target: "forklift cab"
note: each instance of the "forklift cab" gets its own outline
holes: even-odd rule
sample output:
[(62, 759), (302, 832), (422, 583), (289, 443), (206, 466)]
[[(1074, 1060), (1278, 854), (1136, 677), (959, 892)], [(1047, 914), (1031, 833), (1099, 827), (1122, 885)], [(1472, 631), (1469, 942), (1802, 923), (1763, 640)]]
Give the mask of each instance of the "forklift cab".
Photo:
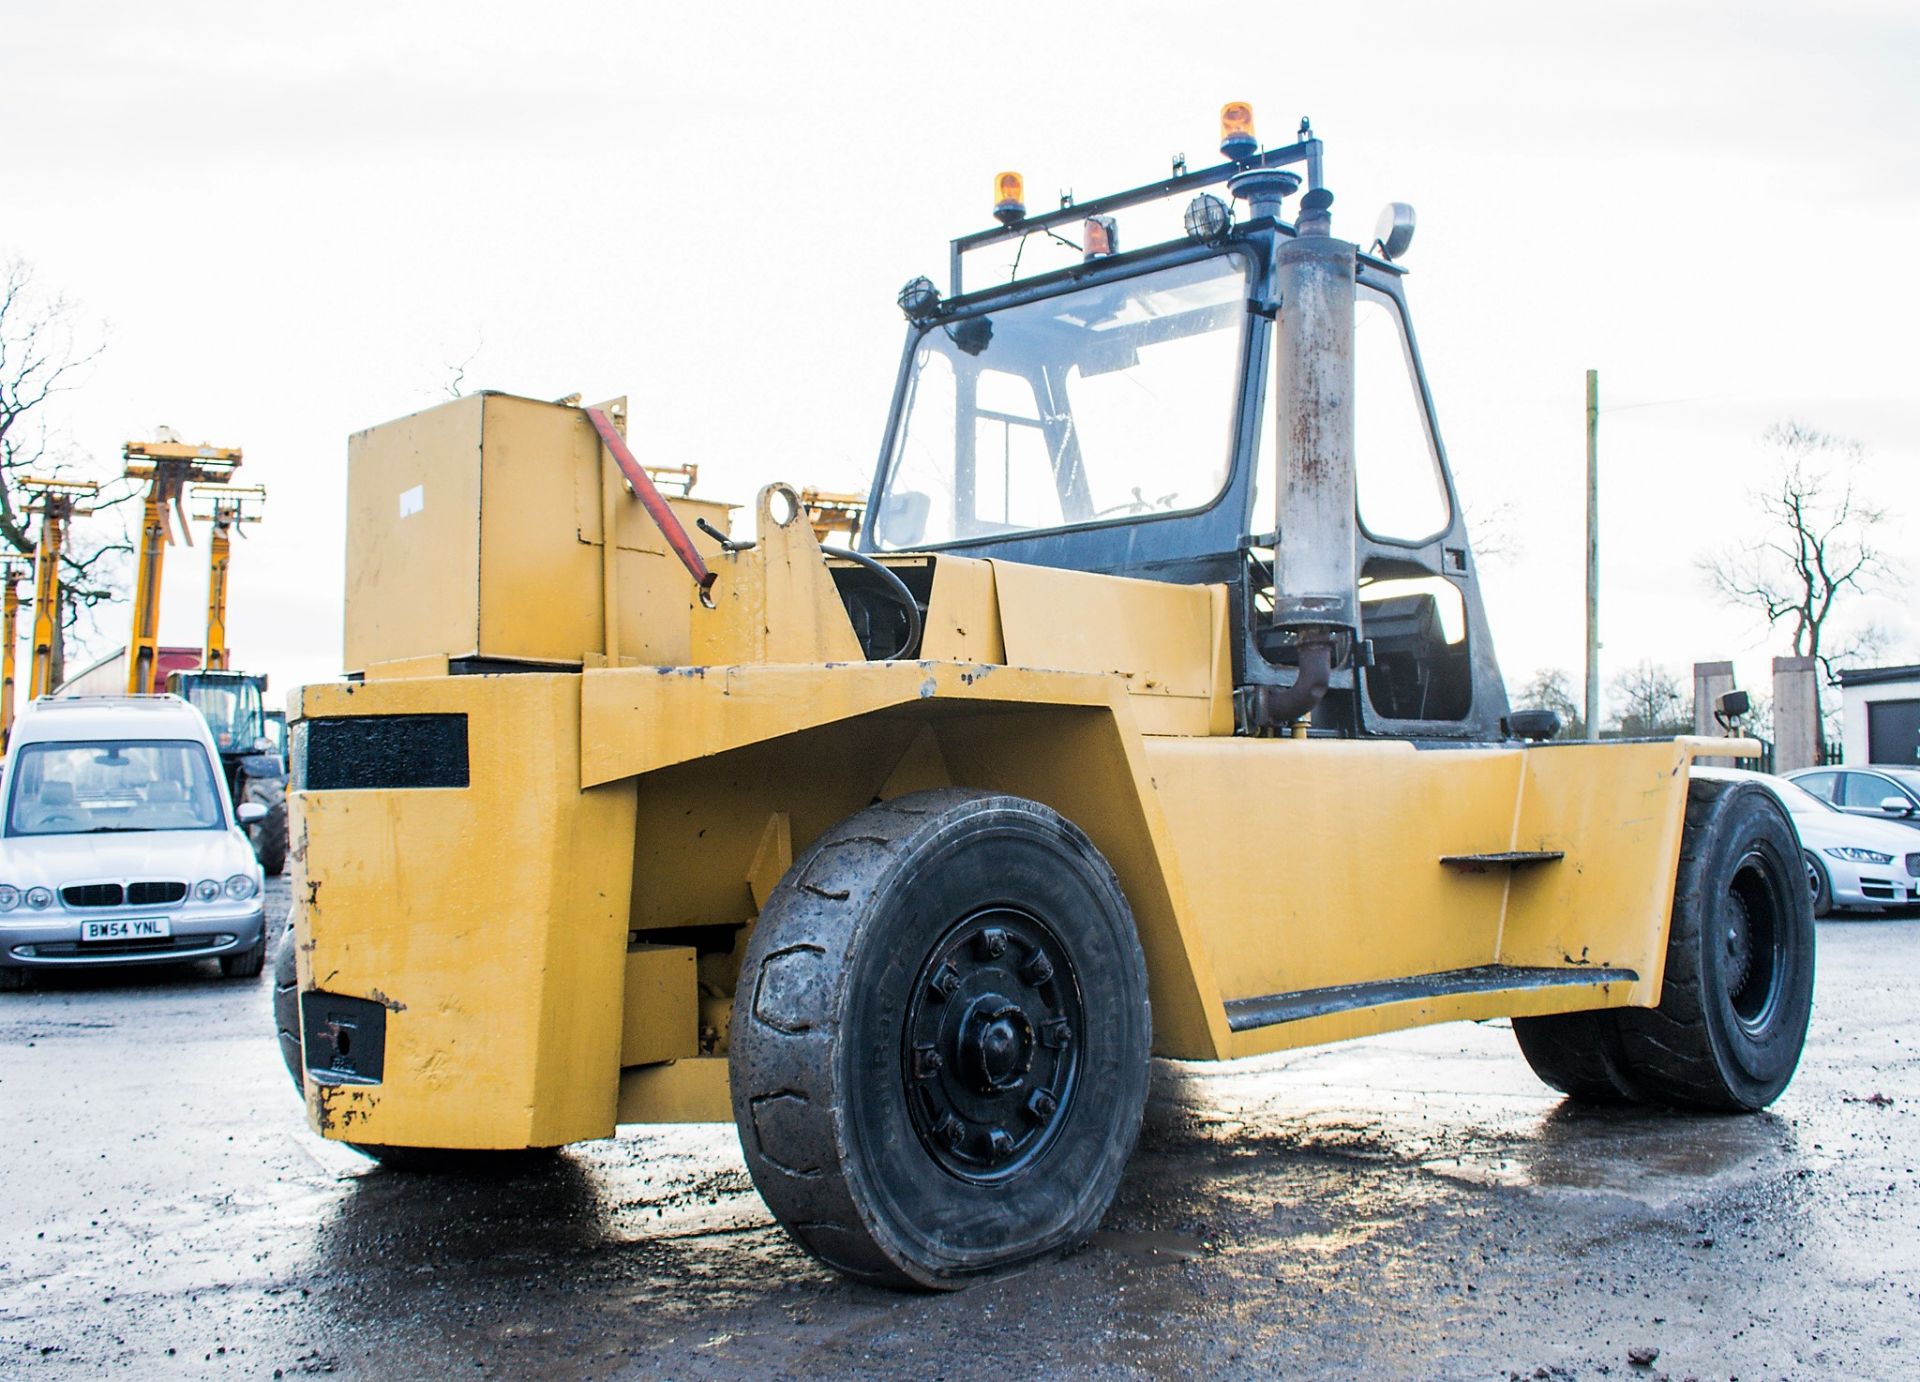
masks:
[[(1270, 190), (1283, 163), (1305, 162), (1317, 182), (1320, 142), (1310, 137), (1293, 146), (1044, 216), (1007, 218), (1003, 226), (954, 241), (951, 296), (918, 279), (900, 295), (910, 326), (860, 545), (865, 552), (949, 553), (1173, 582), (1226, 584), (1232, 595), (1235, 688), (1290, 685), (1298, 662), (1296, 630), (1272, 618), (1276, 544), (1319, 541), (1316, 533), (1277, 533), (1275, 498), (1280, 451), (1272, 397), (1285, 339), (1277, 255), (1296, 234)], [(1449, 740), (1500, 739), (1507, 707), (1467, 536), (1440, 439), (1403, 292), (1404, 269), (1379, 252), (1353, 251), (1354, 588), (1348, 595), (1355, 610), (1327, 693), (1312, 713), (1312, 733)], [(961, 291), (964, 255), (991, 244), (1049, 235), (1078, 220), (1088, 252), (1082, 262), (973, 292)], [(1118, 211), (1224, 181), (1235, 187), (1249, 212), (1236, 225), (1220, 199), (1202, 191), (1187, 209), (1185, 237), (1117, 253)], [(1265, 176), (1267, 187), (1242, 191), (1245, 174)]]

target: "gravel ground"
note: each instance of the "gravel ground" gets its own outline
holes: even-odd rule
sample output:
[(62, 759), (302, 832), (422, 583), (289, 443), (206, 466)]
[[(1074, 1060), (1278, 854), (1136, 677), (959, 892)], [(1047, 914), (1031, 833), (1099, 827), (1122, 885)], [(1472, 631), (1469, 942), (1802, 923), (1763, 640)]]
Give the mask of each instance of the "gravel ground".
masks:
[(1071, 1257), (953, 1296), (898, 1296), (849, 1284), (815, 1266), (783, 1237), (751, 1190), (730, 1127), (637, 1128), (502, 1180), (466, 1181), (385, 1171), (307, 1132), (271, 1037), (268, 981), (222, 981), (213, 966), (57, 978), (0, 998), (0, 1374), (275, 1377), (708, 1377), (1303, 1376), (1391, 1378), (1910, 1378), (1920, 1367), (1920, 918), (1823, 922), (1814, 1032), (1798, 1080), (1770, 1113), (1731, 1119), (1563, 1108), (1527, 1071), (1502, 1023), (1445, 1027), (1223, 1067), (1157, 1065), (1144, 1142), (1102, 1233)]

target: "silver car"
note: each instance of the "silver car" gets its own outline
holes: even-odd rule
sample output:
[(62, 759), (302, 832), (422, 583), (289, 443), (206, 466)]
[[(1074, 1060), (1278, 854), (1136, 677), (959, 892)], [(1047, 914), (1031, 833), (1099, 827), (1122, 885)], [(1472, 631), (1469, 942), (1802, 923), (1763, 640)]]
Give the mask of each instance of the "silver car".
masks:
[(205, 720), (176, 696), (42, 698), (23, 709), (12, 732), (0, 786), (0, 988), (21, 988), (34, 970), (216, 958), (229, 978), (259, 974), (266, 944), (262, 871), (242, 828), (249, 810), (233, 811)]

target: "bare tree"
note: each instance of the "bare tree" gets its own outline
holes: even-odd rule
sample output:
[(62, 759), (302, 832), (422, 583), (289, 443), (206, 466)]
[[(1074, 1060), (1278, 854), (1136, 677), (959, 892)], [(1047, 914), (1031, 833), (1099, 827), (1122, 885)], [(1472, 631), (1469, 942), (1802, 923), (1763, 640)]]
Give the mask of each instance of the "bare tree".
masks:
[(1563, 727), (1563, 737), (1571, 739), (1586, 738), (1586, 727), (1582, 718), (1570, 674), (1561, 668), (1542, 668), (1512, 697), (1515, 708), (1552, 710), (1560, 716)]
[(1618, 729), (1621, 736), (1631, 738), (1690, 733), (1692, 728), (1691, 707), (1674, 672), (1648, 659), (1622, 670), (1610, 682), (1613, 703), (1620, 708)]
[[(1886, 511), (1857, 493), (1858, 469), (1866, 451), (1861, 444), (1791, 420), (1770, 426), (1763, 438), (1776, 455), (1772, 481), (1753, 495), (1762, 521), (1757, 540), (1702, 559), (1701, 567), (1728, 602), (1758, 611), (1772, 628), (1785, 624), (1791, 632), (1793, 654), (1815, 658), (1821, 674), (1816, 680), (1815, 716), (1821, 716), (1820, 684), (1831, 678), (1835, 659), (1848, 651), (1828, 626), (1843, 594), (1864, 591), (1875, 577), (1888, 573), (1888, 561), (1874, 541)], [(1824, 760), (1825, 734), (1816, 736)]]
[[(76, 307), (62, 294), (40, 290), (30, 264), (12, 257), (0, 267), (0, 555), (31, 559), (38, 536), (28, 511), (33, 497), (22, 485), (23, 478), (74, 478), (80, 467), (49, 425), (48, 412), (53, 399), (75, 388), (85, 368), (101, 354), (102, 344), (81, 345), (75, 330)], [(95, 532), (71, 532), (62, 557), (62, 610), (53, 650), (53, 679), (56, 685), (64, 676), (65, 632), (96, 606), (119, 595), (124, 557), (132, 551), (122, 529), (116, 538), (102, 540)], [(109, 486), (94, 508), (112, 507), (132, 494), (126, 486)]]

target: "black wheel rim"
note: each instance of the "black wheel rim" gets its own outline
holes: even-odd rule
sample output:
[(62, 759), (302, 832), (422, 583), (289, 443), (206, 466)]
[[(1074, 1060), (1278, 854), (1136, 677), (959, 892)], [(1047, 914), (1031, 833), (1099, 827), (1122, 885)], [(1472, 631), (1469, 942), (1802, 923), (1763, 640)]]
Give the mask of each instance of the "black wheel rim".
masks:
[(1776, 871), (1757, 850), (1743, 858), (1723, 899), (1715, 938), (1721, 949), (1721, 970), (1723, 990), (1736, 1018), (1749, 1033), (1756, 1034), (1766, 1028), (1778, 1006), (1784, 971), (1783, 952), (1789, 917), (1789, 903)]
[(952, 927), (931, 950), (915, 981), (903, 1031), (903, 1070), (910, 1121), (927, 1152), (946, 1172), (971, 1183), (996, 1183), (1018, 1175), (1043, 1154), (1067, 1118), (1077, 1083), (1085, 1015), (1078, 978), (1068, 951), (1044, 921), (1024, 911), (995, 907), (972, 915)]

